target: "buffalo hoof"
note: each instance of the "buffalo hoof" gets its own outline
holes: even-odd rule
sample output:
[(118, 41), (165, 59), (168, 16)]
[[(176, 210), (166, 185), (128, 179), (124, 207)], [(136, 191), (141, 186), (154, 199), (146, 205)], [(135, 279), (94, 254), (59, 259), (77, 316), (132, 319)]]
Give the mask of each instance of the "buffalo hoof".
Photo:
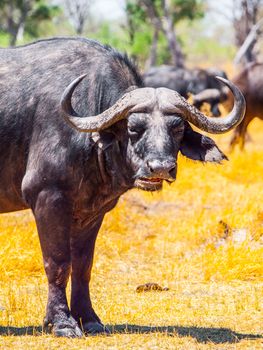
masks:
[(83, 334), (80, 328), (77, 325), (75, 328), (63, 327), (62, 328), (59, 324), (58, 326), (54, 325), (53, 330), (53, 334), (58, 337), (76, 338), (84, 337), (83, 336)]
[(103, 334), (108, 335), (110, 334), (110, 330), (105, 326), (102, 324), (98, 322), (88, 322), (83, 324), (83, 329), (85, 333), (85, 334), (90, 335), (94, 335)]
[(83, 337), (84, 335), (77, 323), (73, 318), (74, 317), (69, 317), (68, 319), (59, 321), (54, 323), (53, 325), (49, 323), (45, 320), (44, 323), (45, 330), (46, 329), (50, 328), (55, 336), (60, 337), (76, 338)]

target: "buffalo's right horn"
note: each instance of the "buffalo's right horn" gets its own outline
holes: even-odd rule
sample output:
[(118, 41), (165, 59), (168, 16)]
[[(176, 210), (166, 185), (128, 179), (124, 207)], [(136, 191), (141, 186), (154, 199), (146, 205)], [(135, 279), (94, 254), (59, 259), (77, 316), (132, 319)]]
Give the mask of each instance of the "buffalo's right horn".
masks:
[(67, 122), (76, 129), (83, 132), (92, 132), (104, 129), (112, 125), (118, 121), (125, 118), (129, 113), (142, 111), (145, 112), (149, 107), (155, 103), (156, 96), (155, 89), (151, 88), (145, 88), (135, 89), (126, 93), (112, 106), (100, 114), (93, 116), (81, 117), (72, 107), (71, 99), (74, 91), (77, 86), (86, 76), (86, 74), (74, 80), (65, 90), (62, 96), (60, 103), (63, 114)]

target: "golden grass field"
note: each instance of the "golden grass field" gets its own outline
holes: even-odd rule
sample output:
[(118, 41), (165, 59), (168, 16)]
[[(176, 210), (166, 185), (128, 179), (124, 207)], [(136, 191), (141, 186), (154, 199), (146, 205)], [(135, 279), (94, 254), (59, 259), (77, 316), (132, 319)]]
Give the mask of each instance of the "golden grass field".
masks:
[[(42, 334), (41, 329), (47, 295), (47, 285), (42, 264), (42, 259), (33, 217), (29, 211), (0, 215), (0, 349), (30, 349), (34, 350), (61, 349), (104, 349), (117, 350), (136, 349), (183, 349), (263, 349), (263, 158), (263, 123), (255, 120), (249, 130), (253, 142), (249, 143), (243, 153), (238, 150), (229, 155), (228, 148), (229, 135), (224, 135), (216, 138), (231, 160), (221, 165), (203, 165), (180, 157), (178, 179), (174, 185), (165, 187), (162, 192), (151, 194), (133, 190), (122, 197), (117, 208), (106, 217), (97, 242), (91, 289), (94, 306), (102, 320), (113, 331), (110, 336), (92, 336), (81, 339), (56, 338), (49, 334)], [(136, 293), (136, 287), (147, 282), (155, 282), (170, 289), (168, 291)]]

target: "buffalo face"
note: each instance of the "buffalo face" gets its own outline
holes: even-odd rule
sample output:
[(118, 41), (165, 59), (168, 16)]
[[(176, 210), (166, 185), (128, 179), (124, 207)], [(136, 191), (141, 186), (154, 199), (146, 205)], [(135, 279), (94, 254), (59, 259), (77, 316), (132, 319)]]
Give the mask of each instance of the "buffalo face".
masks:
[(135, 113), (129, 116), (127, 125), (128, 131), (128, 140), (127, 157), (135, 175), (135, 186), (141, 189), (149, 191), (161, 190), (163, 181), (170, 183), (175, 180), (177, 168), (176, 162), (178, 153), (184, 133), (184, 121), (181, 117), (174, 115), (163, 115), (160, 111), (156, 110), (151, 113)]

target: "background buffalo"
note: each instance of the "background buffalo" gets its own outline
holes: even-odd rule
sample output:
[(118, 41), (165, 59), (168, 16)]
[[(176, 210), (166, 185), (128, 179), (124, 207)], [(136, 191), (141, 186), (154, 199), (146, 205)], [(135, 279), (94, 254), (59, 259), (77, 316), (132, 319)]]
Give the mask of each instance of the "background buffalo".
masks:
[(161, 66), (159, 67), (153, 67), (143, 74), (144, 81), (146, 86), (155, 87), (166, 87), (176, 91), (186, 98), (188, 98), (190, 94), (196, 95), (203, 92), (205, 90), (209, 89), (211, 95), (211, 90), (217, 92), (212, 97), (208, 96), (196, 97), (193, 102), (197, 108), (201, 108), (203, 102), (209, 103), (211, 111), (214, 116), (220, 116), (221, 114), (217, 104), (223, 101), (227, 98), (222, 84), (215, 78), (216, 75), (224, 78), (228, 78), (224, 71), (214, 68), (207, 69), (207, 70), (198, 68), (190, 69), (182, 68), (178, 68), (171, 66)]

